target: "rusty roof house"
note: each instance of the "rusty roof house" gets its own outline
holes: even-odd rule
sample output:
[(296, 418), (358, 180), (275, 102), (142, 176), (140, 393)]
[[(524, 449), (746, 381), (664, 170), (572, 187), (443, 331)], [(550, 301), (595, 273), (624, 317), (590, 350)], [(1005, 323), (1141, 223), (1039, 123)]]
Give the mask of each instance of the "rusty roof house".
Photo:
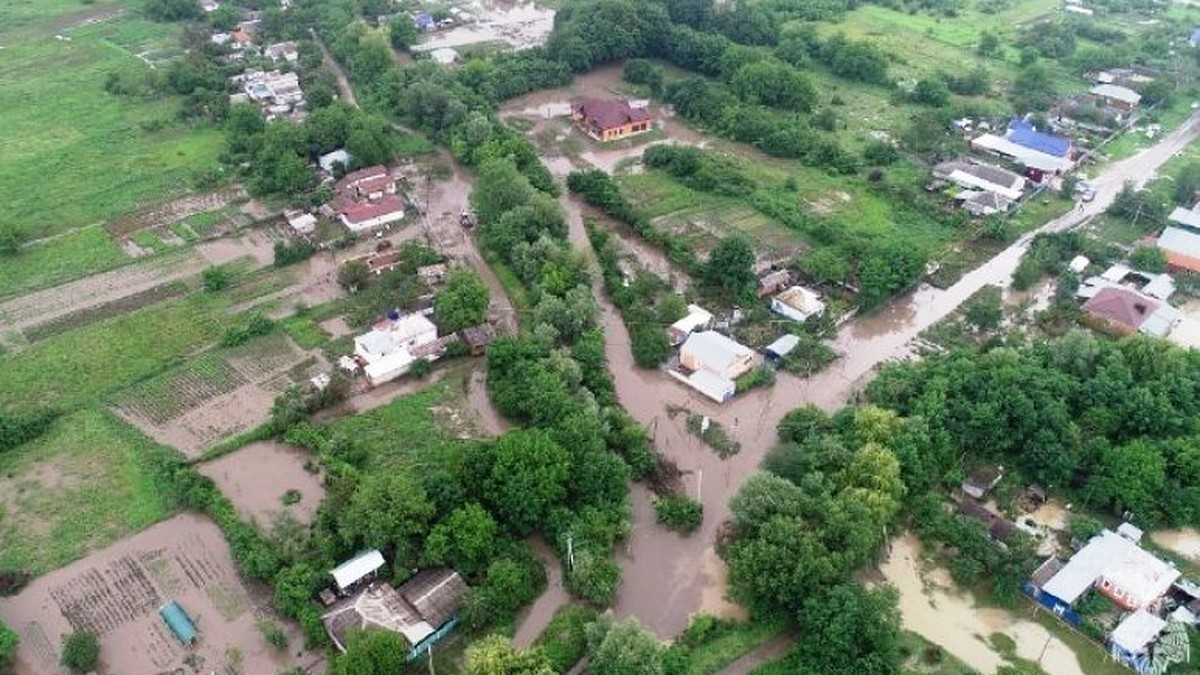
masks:
[(339, 651), (345, 651), (349, 634), (355, 630), (389, 630), (401, 634), (409, 646), (408, 660), (413, 660), (423, 655), (435, 644), (451, 632), (458, 622), (458, 612), (469, 588), (456, 571), (446, 568), (421, 570), (397, 589), (383, 581), (372, 581), (353, 595), (338, 602), (321, 618), (326, 630)]
[(633, 107), (627, 101), (607, 99), (585, 99), (572, 106), (572, 119), (583, 131), (596, 140), (604, 142), (621, 139), (635, 134), (646, 132), (653, 128), (654, 119), (644, 107)]

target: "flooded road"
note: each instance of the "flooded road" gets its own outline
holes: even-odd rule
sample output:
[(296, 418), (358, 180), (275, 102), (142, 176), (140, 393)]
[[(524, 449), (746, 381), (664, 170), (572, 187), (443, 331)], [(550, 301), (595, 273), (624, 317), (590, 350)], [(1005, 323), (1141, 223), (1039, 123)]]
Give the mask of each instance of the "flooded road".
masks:
[(993, 673), (1008, 662), (986, 642), (991, 635), (1001, 633), (1015, 641), (1017, 656), (1035, 662), (1050, 675), (1084, 675), (1077, 658), (1070, 648), (1040, 625), (1031, 621), (1018, 618), (1011, 612), (997, 609), (975, 607), (971, 594), (957, 591), (945, 570), (935, 568), (923, 574), (919, 552), (919, 543), (913, 534), (892, 540), (890, 557), (879, 568), (888, 582), (896, 587), (900, 595), (899, 604), (903, 627), (921, 635), (982, 673)]
[(569, 603), (571, 599), (563, 584), (562, 566), (555, 553), (539, 535), (529, 541), (530, 545), (543, 564), (547, 574), (547, 585), (545, 590), (519, 619), (513, 638), (513, 645), (520, 649), (527, 649), (541, 635), (559, 608)]

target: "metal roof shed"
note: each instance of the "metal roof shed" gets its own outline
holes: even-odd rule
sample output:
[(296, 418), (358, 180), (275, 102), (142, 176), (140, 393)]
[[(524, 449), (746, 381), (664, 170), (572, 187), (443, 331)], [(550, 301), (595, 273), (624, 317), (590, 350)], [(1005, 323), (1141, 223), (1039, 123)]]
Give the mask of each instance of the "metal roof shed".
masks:
[(1167, 622), (1143, 609), (1139, 609), (1126, 617), (1111, 634), (1110, 639), (1111, 644), (1130, 654), (1140, 654), (1145, 652), (1148, 646), (1166, 626)]
[(195, 642), (198, 632), (192, 620), (176, 601), (170, 601), (159, 608), (159, 614), (175, 636), (184, 646), (191, 646)]
[(786, 334), (764, 348), (764, 351), (770, 356), (777, 358), (784, 358), (799, 345), (800, 340), (798, 336), (791, 334)]
[(331, 573), (339, 589), (345, 590), (372, 573), (376, 571), (384, 565), (384, 558), (378, 550), (368, 550), (334, 568)]

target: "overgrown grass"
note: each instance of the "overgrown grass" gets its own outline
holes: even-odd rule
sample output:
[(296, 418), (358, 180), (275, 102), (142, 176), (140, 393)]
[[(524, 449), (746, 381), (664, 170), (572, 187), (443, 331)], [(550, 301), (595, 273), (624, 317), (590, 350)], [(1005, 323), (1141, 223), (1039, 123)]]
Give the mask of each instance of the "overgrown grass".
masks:
[(96, 401), (162, 370), (217, 338), (230, 318), (224, 311), (227, 301), (205, 294), (192, 296), (128, 314), (49, 339), (0, 361), (0, 408), (25, 409), (36, 407), (71, 408)]
[(341, 435), (355, 440), (356, 446), (367, 453), (369, 467), (373, 469), (387, 469), (405, 465), (416, 466), (443, 461), (447, 446), (447, 435), (439, 424), (438, 419), (432, 408), (451, 404), (459, 394), (450, 376), (440, 382), (413, 394), (400, 397), (388, 405), (360, 414), (338, 420), (329, 426), (332, 437)]
[(928, 641), (918, 634), (908, 631), (902, 631), (900, 638), (901, 653), (904, 658), (903, 669), (904, 675), (976, 675), (976, 671), (940, 647)]
[(593, 609), (582, 605), (570, 604), (558, 609), (548, 625), (533, 645), (543, 648), (550, 660), (555, 672), (563, 673), (568, 671), (585, 655), (586, 649), (585, 626), (597, 619), (597, 612)]
[[(718, 622), (715, 628), (709, 631), (709, 635), (695, 644), (688, 644), (687, 635), (691, 628), (685, 634), (683, 639), (671, 648), (672, 656), (681, 657), (680, 663), (685, 665), (679, 672), (688, 675), (709, 675), (717, 672), (753, 650), (782, 634), (788, 629), (788, 624), (778, 620), (740, 623)], [(702, 621), (705, 617), (697, 617), (694, 622)]]
[[(108, 270), (132, 261), (101, 227), (87, 227), (63, 235), (48, 241), (23, 248), (18, 254), (6, 256), (0, 259), (0, 298), (5, 298), (56, 285), (92, 274)], [(6, 212), (18, 213), (10, 208), (5, 205)], [(5, 184), (0, 176), (0, 186)]]
[[(108, 74), (138, 72), (150, 67), (135, 54), (161, 51), (162, 44), (176, 44), (181, 25), (148, 23), (128, 8), (121, 16), (81, 27), (68, 20), (56, 21), (50, 13), (83, 9), (81, 4), (56, 0), (39, 3), (0, 4), (0, 26), (14, 19), (30, 22), (14, 42), (5, 41), (4, 59), (0, 59), (0, 110), (5, 110), (5, 134), (0, 140), (0, 190), (6, 209), (36, 238), (116, 217), (148, 203), (188, 190), (197, 171), (217, 169), (224, 136), (215, 126), (197, 126), (177, 121), (178, 97), (153, 100), (111, 96), (102, 89)], [(39, 5), (37, 13), (24, 5)]]
[(0, 568), (25, 570), (37, 576), (68, 563), (170, 515), (171, 506), (163, 500), (158, 476), (154, 474), (155, 459), (174, 452), (150, 440), (108, 412), (91, 406), (59, 419), (44, 437), (0, 456), (0, 564)]

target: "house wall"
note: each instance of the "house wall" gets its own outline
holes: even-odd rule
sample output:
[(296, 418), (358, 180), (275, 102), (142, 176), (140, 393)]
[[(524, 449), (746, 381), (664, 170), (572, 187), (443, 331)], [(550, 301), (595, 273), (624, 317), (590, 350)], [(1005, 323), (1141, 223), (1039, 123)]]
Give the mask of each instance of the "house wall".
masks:
[(1191, 274), (1200, 273), (1200, 259), (1164, 249), (1164, 253), (1167, 261), (1172, 270)]
[(403, 219), (404, 215), (404, 211), (396, 211), (378, 216), (361, 222), (352, 222), (344, 215), (341, 216), (341, 222), (349, 229), (354, 232), (360, 232), (368, 230), (398, 221)]

